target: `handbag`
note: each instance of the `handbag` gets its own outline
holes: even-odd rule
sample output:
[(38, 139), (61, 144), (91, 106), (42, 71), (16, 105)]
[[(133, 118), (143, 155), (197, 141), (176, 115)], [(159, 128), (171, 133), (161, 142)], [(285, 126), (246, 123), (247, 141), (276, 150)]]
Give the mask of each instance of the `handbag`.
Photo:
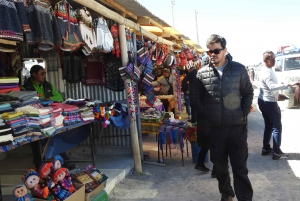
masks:
[(173, 63), (175, 59), (175, 57), (172, 51), (169, 51), (169, 52), (165, 58), (163, 64), (164, 67), (168, 67), (172, 66)]

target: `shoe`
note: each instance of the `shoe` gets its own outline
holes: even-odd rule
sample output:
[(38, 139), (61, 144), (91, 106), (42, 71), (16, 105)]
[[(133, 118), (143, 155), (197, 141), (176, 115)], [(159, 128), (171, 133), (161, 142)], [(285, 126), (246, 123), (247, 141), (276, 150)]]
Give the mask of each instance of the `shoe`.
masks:
[(217, 178), (216, 173), (213, 171), (212, 170), (211, 177), (213, 178)]
[(222, 194), (221, 201), (233, 201), (233, 197), (230, 195), (226, 194)]
[(188, 120), (191, 120), (192, 116), (191, 118), (191, 115), (188, 115)]
[(264, 156), (269, 155), (274, 153), (274, 150), (271, 148), (268, 149), (262, 148), (262, 152), (261, 155)]
[(274, 151), (272, 158), (274, 160), (284, 159), (289, 158), (289, 155), (284, 153), (281, 151), (279, 152), (281, 153), (275, 153)]
[(198, 170), (205, 172), (209, 172), (209, 169), (203, 164), (199, 165), (197, 165), (196, 164), (195, 169)]

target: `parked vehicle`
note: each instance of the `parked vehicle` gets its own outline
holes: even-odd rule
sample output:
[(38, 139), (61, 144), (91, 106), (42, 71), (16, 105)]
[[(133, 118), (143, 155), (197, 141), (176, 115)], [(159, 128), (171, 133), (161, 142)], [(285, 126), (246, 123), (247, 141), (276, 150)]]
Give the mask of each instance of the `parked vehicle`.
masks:
[[(278, 80), (279, 83), (286, 84), (292, 84), (300, 80), (300, 49), (293, 47), (292, 48), (288, 47), (288, 48), (283, 49), (282, 53), (276, 55), (275, 72), (277, 76)], [(286, 108), (291, 108), (296, 105), (296, 101), (294, 95), (295, 90), (296, 86), (292, 87), (290, 87), (286, 90), (283, 90), (283, 94), (289, 97), (289, 98), (286, 102)]]

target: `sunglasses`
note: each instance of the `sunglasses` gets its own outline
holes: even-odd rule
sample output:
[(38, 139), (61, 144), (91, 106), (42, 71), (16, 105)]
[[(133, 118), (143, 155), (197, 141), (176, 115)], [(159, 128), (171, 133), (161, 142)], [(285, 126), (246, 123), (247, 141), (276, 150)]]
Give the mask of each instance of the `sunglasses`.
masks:
[(216, 50), (211, 50), (207, 51), (207, 55), (208, 54), (210, 55), (214, 53), (215, 54), (220, 54), (221, 51), (225, 49), (214, 49)]

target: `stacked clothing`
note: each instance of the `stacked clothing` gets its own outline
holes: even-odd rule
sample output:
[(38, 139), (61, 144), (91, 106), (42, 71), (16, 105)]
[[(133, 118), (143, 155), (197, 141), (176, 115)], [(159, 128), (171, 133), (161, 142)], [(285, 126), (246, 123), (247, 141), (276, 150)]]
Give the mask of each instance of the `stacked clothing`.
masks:
[[(57, 129), (62, 127), (64, 126), (63, 124), (64, 120), (64, 116), (61, 114), (63, 110), (61, 110), (63, 109), (58, 107), (54, 108), (52, 106), (53, 112), (52, 110), (53, 117), (55, 121), (54, 127)], [(53, 105), (55, 105), (54, 103)], [(50, 105), (51, 107), (51, 104)]]
[(16, 111), (18, 111), (23, 112), (26, 116), (25, 120), (26, 118), (27, 128), (28, 128), (32, 131), (38, 132), (41, 131), (44, 136), (51, 136), (55, 131), (55, 130), (54, 126), (55, 122), (54, 118), (52, 118), (52, 108), (39, 108), (29, 105), (27, 106), (21, 107), (16, 109)]
[(86, 106), (79, 108), (79, 111), (81, 118), (84, 122), (93, 121), (95, 120), (95, 117), (93, 112), (93, 108), (90, 108)]
[(81, 123), (82, 121), (79, 114), (79, 108), (77, 106), (65, 104), (63, 103), (58, 103), (53, 106), (52, 105), (53, 110), (60, 108), (63, 110), (62, 114), (64, 117), (64, 126), (72, 125), (74, 124)]
[(2, 118), (0, 121), (0, 146), (8, 145), (12, 143), (13, 140), (12, 131), (9, 125), (4, 124)]
[(7, 103), (3, 103), (5, 104), (0, 104), (0, 114), (7, 112), (11, 112), (15, 110), (11, 107), (11, 104)]
[(18, 98), (18, 100), (24, 101), (29, 100), (32, 98), (37, 97), (37, 92), (35, 91), (11, 91), (13, 92), (5, 93), (8, 95), (13, 97)]
[(27, 123), (26, 125), (27, 120), (24, 115), (24, 113), (19, 111), (14, 111), (16, 112), (7, 112), (2, 114), (2, 119), (4, 120), (5, 124), (11, 128), (13, 138), (18, 137), (27, 133), (28, 132)]
[(0, 93), (6, 93), (12, 91), (20, 91), (20, 89), (18, 85), (19, 81), (19, 78), (17, 77), (1, 77), (0, 80)]

